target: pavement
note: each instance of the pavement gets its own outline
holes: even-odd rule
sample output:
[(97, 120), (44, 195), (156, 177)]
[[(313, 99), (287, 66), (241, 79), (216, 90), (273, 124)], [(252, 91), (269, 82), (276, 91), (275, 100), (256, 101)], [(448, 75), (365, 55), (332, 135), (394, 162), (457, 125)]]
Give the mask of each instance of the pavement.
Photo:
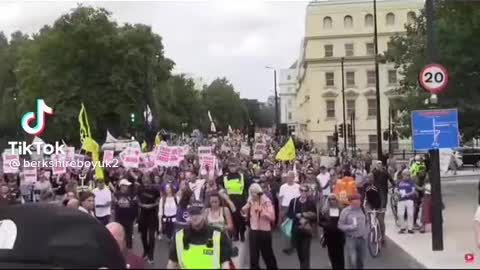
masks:
[(474, 167), (466, 167), (459, 170), (458, 170), (456, 174), (455, 175), (453, 171), (449, 171), (441, 174), (441, 178), (442, 182), (448, 181), (469, 180), (479, 180), (480, 178), (480, 169), (478, 169)]
[[(471, 177), (468, 179), (457, 179), (454, 181), (442, 181), (442, 193), (445, 210), (443, 211), (444, 251), (432, 251), (432, 246), (431, 233), (422, 234), (418, 233), (412, 235), (406, 234), (399, 234), (389, 207), (387, 208), (386, 221), (386, 233), (388, 237), (407, 253), (427, 268), (448, 269), (480, 269), (480, 250), (475, 247), (473, 225), (473, 218), (478, 202), (478, 177)], [(474, 254), (475, 258), (475, 262), (467, 263), (465, 260), (465, 254)]]
[[(397, 245), (388, 239), (386, 246), (379, 257), (374, 259), (367, 253), (367, 259), (365, 265), (365, 269), (383, 269), (388, 268), (401, 269), (415, 269), (424, 268), (423, 266), (405, 252)], [(278, 265), (280, 269), (299, 269), (300, 267), (298, 259), (295, 253), (289, 256), (282, 253), (283, 243), (279, 232), (274, 232), (273, 246)], [(321, 247), (319, 240), (316, 239), (312, 241), (311, 250), (311, 267), (327, 269), (331, 268), (327, 253), (327, 249)], [(147, 266), (151, 269), (158, 268), (166, 268), (168, 257), (168, 245), (166, 241), (161, 241), (157, 240), (155, 253), (154, 264)], [(134, 240), (134, 252), (139, 255), (143, 254), (139, 235), (137, 234)], [(238, 258), (233, 260), (239, 270)], [(245, 258), (248, 266), (249, 259)], [(265, 268), (262, 260), (261, 264)]]

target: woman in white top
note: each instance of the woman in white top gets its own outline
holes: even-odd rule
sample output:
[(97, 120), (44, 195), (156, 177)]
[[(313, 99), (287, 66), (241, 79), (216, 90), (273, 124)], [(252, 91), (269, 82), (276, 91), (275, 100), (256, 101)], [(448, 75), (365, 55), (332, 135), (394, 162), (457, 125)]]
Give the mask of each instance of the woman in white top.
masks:
[(229, 209), (223, 206), (221, 200), (221, 196), (217, 193), (211, 193), (209, 199), (209, 207), (205, 209), (205, 216), (207, 223), (211, 226), (219, 229), (226, 232), (229, 232), (233, 230), (232, 216)]
[[(174, 225), (176, 220), (177, 206), (178, 202), (171, 185), (167, 184), (165, 187), (165, 193), (160, 201), (159, 208), (159, 213), (158, 215), (161, 222), (161, 232), (165, 235), (170, 241), (172, 237), (174, 232)], [(160, 240), (162, 235), (159, 235)]]

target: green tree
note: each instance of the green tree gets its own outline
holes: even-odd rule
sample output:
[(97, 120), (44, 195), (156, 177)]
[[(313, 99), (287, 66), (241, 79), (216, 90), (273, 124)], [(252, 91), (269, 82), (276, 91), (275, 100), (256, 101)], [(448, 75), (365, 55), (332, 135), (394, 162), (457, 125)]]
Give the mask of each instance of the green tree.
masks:
[[(437, 51), (437, 63), (444, 65), (449, 71), (449, 80), (447, 89), (438, 96), (438, 107), (445, 108), (458, 108), (460, 129), (464, 139), (468, 140), (480, 133), (480, 124), (476, 119), (480, 112), (480, 72), (480, 51), (476, 48), (480, 48), (480, 36), (476, 34), (480, 32), (480, 4), (469, 1), (448, 1), (442, 0), (437, 2), (435, 22), (435, 44)], [(396, 120), (402, 136), (406, 137), (410, 136), (410, 114), (412, 110), (429, 108), (424, 102), (430, 95), (421, 89), (418, 83), (418, 75), (421, 69), (426, 63), (426, 24), (424, 10), (411, 25), (406, 25), (406, 34), (392, 36), (390, 50), (386, 52), (386, 60), (393, 62), (403, 76), (398, 91), (404, 98), (395, 103), (396, 108), (404, 111)]]

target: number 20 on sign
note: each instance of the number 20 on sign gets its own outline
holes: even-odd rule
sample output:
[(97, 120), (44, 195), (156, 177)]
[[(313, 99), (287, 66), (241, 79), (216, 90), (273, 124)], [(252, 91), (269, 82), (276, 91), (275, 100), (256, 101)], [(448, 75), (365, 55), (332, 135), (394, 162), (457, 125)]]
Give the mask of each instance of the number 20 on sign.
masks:
[(420, 72), (419, 77), (419, 82), (423, 89), (429, 92), (434, 94), (438, 94), (442, 92), (446, 88), (448, 81), (448, 73), (445, 67), (441, 65), (437, 64), (429, 64), (424, 67)]

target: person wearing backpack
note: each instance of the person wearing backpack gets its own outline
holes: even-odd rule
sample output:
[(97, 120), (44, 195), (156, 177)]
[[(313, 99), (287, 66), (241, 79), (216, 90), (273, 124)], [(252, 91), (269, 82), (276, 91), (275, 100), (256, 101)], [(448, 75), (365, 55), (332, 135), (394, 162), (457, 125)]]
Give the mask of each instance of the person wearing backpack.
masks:
[(172, 185), (165, 185), (165, 193), (160, 202), (159, 209), (159, 213), (158, 215), (161, 222), (161, 228), (162, 234), (166, 236), (168, 240), (172, 239), (174, 231), (176, 218), (177, 208), (178, 203)]

